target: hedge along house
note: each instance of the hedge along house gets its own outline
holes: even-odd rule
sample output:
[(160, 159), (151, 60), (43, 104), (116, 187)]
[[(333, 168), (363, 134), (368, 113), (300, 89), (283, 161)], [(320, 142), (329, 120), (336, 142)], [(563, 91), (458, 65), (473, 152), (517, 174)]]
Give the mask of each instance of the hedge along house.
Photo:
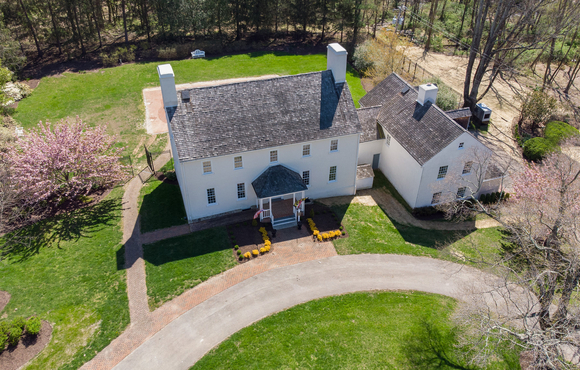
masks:
[(175, 169), (189, 221), (254, 207), (264, 211), (260, 214), (261, 221), (271, 221), (276, 228), (295, 224), (299, 211), (304, 212), (304, 202), (298, 207), (293, 206), (298, 199), (317, 198), (356, 194), (357, 163), (361, 126), (346, 80), (347, 52), (338, 44), (329, 44), (328, 49), (327, 70), (318, 72), (224, 85), (176, 91), (173, 71), (170, 64), (157, 66), (166, 114)]
[(467, 198), (476, 192), (475, 196), (500, 190), (503, 182), (502, 173), (489, 161), (478, 160), (473, 153), (479, 153), (479, 158), (491, 158), (493, 152), (467, 130), (471, 113), (468, 108), (445, 112), (435, 105), (438, 89), (435, 84), (427, 84), (414, 88), (394, 72), (378, 84), (359, 101), (361, 108), (357, 110), (363, 131), (361, 138), (358, 163), (372, 163), (372, 168), (379, 168), (411, 207), (416, 208), (434, 205), (446, 200)]

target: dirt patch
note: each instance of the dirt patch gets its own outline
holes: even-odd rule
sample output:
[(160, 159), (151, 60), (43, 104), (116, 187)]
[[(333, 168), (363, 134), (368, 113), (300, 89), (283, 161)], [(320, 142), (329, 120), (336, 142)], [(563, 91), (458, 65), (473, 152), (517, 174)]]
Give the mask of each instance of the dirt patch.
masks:
[(11, 296), (8, 292), (4, 291), (0, 291), (0, 312), (5, 308), (9, 301), (11, 297)]
[(0, 369), (7, 370), (17, 370), (31, 360), (46, 347), (50, 340), (53, 328), (48, 322), (43, 320), (41, 330), (37, 336), (33, 336), (25, 335), (16, 346), (10, 346), (2, 352), (0, 354)]
[(39, 84), (40, 83), (40, 79), (30, 79), (32, 80), (27, 80), (19, 81), (22, 83), (28, 85), (31, 89), (35, 89)]
[[(253, 250), (260, 250), (260, 248), (264, 247), (264, 242), (258, 228), (265, 227), (268, 232), (268, 235), (272, 243), (271, 248), (269, 253), (275, 250), (274, 243), (275, 245), (275, 239), (273, 236), (273, 230), (271, 224), (258, 222), (257, 226), (252, 226), (251, 221), (245, 221), (227, 226), (227, 230), (232, 249), (232, 256), (240, 263), (244, 263), (257, 258), (253, 256), (249, 259), (245, 259), (239, 260), (239, 256), (248, 252), (252, 253)], [(235, 248), (236, 244), (238, 247), (237, 251)], [(238, 256), (238, 251), (242, 253)]]

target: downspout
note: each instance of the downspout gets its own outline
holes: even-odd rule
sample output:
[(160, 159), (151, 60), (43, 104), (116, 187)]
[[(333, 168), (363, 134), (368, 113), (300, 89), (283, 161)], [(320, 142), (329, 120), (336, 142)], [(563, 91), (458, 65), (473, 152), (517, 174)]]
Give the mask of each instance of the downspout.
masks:
[(358, 133), (357, 136), (357, 154), (355, 158), (355, 164), (354, 168), (355, 174), (354, 173), (353, 195), (356, 195), (356, 185), (357, 175), (358, 159), (360, 147), (360, 133)]

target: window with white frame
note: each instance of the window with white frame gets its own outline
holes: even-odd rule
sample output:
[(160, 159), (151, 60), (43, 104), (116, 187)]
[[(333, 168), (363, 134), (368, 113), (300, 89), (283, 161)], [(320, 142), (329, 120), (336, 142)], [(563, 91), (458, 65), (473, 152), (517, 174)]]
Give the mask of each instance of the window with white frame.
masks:
[(204, 174), (208, 174), (212, 173), (211, 161), (204, 161), (203, 164), (203, 172)]
[(464, 142), (460, 142), (459, 145), (458, 149), (463, 149), (464, 147)]
[(211, 188), (207, 189), (207, 199), (208, 205), (215, 204), (216, 204), (216, 201), (215, 188)]
[(246, 198), (245, 183), (238, 183), (237, 186), (237, 198), (240, 199), (244, 199)]
[(277, 150), (273, 150), (271, 151), (270, 152), (270, 163), (277, 162), (278, 160), (278, 154)]
[(331, 139), (330, 150), (332, 152), (338, 151), (338, 139), (333, 139), (332, 141)]
[(303, 157), (310, 156), (310, 144), (306, 144), (304, 145), (303, 146)]
[(463, 198), (465, 197), (466, 187), (461, 187), (459, 188), (458, 189), (457, 194), (457, 198)]
[(243, 165), (242, 156), (238, 156), (234, 157), (234, 167), (235, 169), (239, 169), (243, 168)]
[(471, 170), (473, 165), (473, 161), (469, 161), (467, 162), (466, 162), (463, 169), (462, 174), (467, 174), (471, 173)]
[(388, 134), (386, 136), (386, 145), (390, 146), (391, 136), (392, 135)]
[(437, 192), (433, 194), (432, 200), (431, 204), (436, 204), (440, 202), (442, 192)]
[(303, 181), (305, 185), (309, 186), (310, 184), (309, 179), (310, 181), (310, 175), (309, 170), (307, 171), (303, 171), (302, 176)]
[(329, 176), (329, 182), (337, 181), (336, 180), (337, 166), (332, 166), (330, 167)]
[(441, 179), (445, 178), (446, 174), (447, 174), (448, 166), (441, 166), (439, 169), (437, 179)]

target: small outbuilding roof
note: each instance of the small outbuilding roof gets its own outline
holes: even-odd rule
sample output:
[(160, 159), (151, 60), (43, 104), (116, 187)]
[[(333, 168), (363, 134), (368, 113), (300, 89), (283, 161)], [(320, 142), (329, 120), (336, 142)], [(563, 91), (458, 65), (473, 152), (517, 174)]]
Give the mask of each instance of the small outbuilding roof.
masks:
[(357, 166), (357, 180), (362, 179), (370, 178), (374, 178), (374, 172), (371, 165), (369, 164), (362, 164)]
[(255, 180), (251, 183), (258, 198), (264, 198), (287, 194), (303, 191), (308, 189), (304, 183), (300, 174), (282, 165), (275, 165), (267, 169)]
[(216, 86), (189, 89), (189, 103), (182, 100), (183, 91), (178, 92), (178, 107), (168, 110), (171, 128), (175, 141), (178, 157), (182, 161), (213, 157), (279, 146), (360, 133), (361, 127), (347, 83), (335, 83), (331, 70), (324, 71)]
[(472, 116), (472, 112), (471, 112), (470, 108), (461, 108), (459, 109), (447, 111), (445, 112), (450, 118), (455, 119), (467, 118)]

